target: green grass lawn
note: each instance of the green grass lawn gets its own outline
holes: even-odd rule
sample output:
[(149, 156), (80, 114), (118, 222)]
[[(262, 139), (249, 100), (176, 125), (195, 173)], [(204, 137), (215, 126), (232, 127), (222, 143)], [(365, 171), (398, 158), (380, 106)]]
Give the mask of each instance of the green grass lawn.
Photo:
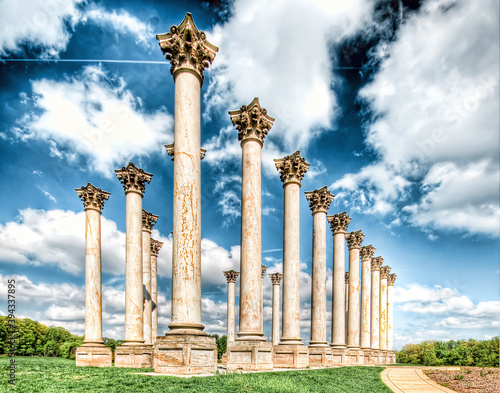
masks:
[(183, 378), (166, 376), (146, 376), (132, 374), (143, 371), (153, 371), (152, 369), (108, 368), (77, 368), (74, 361), (60, 358), (42, 358), (20, 357), (16, 358), (17, 368), (17, 381), (15, 387), (8, 384), (7, 369), (10, 359), (3, 355), (0, 359), (0, 367), (2, 371), (0, 378), (0, 392), (7, 392), (39, 393), (46, 392), (156, 392), (270, 392), (334, 392), (363, 393), (391, 392), (381, 380), (380, 375), (383, 367), (349, 367), (313, 370), (219, 375), (204, 377)]

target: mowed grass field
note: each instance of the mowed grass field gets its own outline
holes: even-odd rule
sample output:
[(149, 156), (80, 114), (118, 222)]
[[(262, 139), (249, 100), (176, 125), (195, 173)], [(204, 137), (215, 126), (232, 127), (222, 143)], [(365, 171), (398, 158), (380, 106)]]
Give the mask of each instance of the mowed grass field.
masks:
[(364, 393), (391, 392), (381, 380), (380, 375), (383, 367), (348, 367), (325, 369), (257, 373), (217, 375), (206, 377), (185, 378), (166, 376), (148, 376), (134, 374), (139, 372), (154, 371), (150, 369), (110, 368), (77, 368), (74, 361), (60, 358), (17, 357), (16, 386), (8, 384), (8, 370), (9, 358), (3, 355), (0, 359), (1, 376), (0, 381), (0, 392), (40, 393), (45, 392), (156, 392), (232, 392), (329, 392)]

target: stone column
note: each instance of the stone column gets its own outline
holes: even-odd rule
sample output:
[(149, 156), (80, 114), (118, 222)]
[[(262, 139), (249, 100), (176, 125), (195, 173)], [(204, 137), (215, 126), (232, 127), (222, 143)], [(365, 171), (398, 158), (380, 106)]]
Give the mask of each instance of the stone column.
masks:
[(151, 232), (154, 225), (157, 222), (158, 216), (152, 214), (143, 209), (142, 212), (142, 248), (143, 270), (143, 290), (144, 294), (143, 315), (143, 321), (144, 341), (145, 345), (153, 345), (152, 336), (152, 297), (151, 293), (152, 291), (151, 278), (152, 274), (151, 257)]
[(151, 288), (152, 310), (152, 340), (154, 344), (158, 335), (158, 307), (157, 284), (157, 259), (159, 252), (163, 245), (163, 242), (151, 238)]
[(101, 269), (101, 211), (110, 194), (88, 183), (87, 185), (75, 190), (83, 202), (85, 213), (85, 328), (85, 339), (82, 347), (77, 348), (76, 353), (76, 366), (96, 366), (111, 367), (112, 363), (112, 357), (111, 350), (105, 347), (102, 337), (102, 292)]
[[(181, 24), (170, 28), (170, 32), (157, 35), (162, 52), (171, 63), (171, 71), (175, 84), (174, 137), (174, 171), (172, 277), (172, 302), (170, 330), (158, 345), (155, 349), (155, 372), (189, 374), (216, 371), (217, 352), (214, 338), (208, 337), (201, 322), (201, 228), (200, 123), (200, 89), (202, 85), (204, 71), (214, 59), (218, 48), (207, 41), (205, 33), (197, 29), (191, 16), (188, 12)], [(206, 351), (213, 351), (213, 357), (191, 349), (191, 341), (207, 346)], [(180, 360), (164, 354), (171, 352), (168, 348), (178, 348), (180, 344), (185, 349)]]
[(273, 293), (272, 324), (272, 345), (278, 345), (279, 341), (279, 327), (280, 305), (280, 285), (283, 275), (279, 273), (269, 274), (273, 287)]
[[(243, 106), (238, 110), (228, 112), (238, 132), (238, 139), (241, 143), (242, 153), (242, 178), (241, 221), (240, 290), (239, 329), (235, 342), (228, 346), (228, 370), (242, 369), (246, 371), (272, 369), (272, 344), (265, 342), (262, 323), (262, 271), (261, 254), (262, 250), (261, 241), (261, 151), (264, 139), (272, 127), (274, 119), (268, 115), (266, 109), (260, 107), (257, 97), (250, 104)], [(250, 356), (251, 360), (247, 361), (241, 356)]]
[(264, 290), (263, 286), (264, 282), (264, 277), (266, 270), (267, 272), (267, 267), (263, 265), (261, 265), (261, 310), (260, 314), (261, 318), (261, 329), (263, 332), (263, 323), (264, 319), (263, 310), (263, 298)]
[[(274, 160), (284, 186), (284, 219), (283, 242), (283, 297), (282, 320), (282, 335), (279, 345), (288, 346), (303, 346), (300, 334), (300, 191), (301, 181), (310, 166), (297, 150), (294, 154)], [(284, 359), (275, 348), (275, 367), (304, 367), (309, 365), (308, 351), (294, 353), (292, 364), (285, 364)], [(291, 347), (280, 349), (289, 352)]]
[(345, 287), (345, 232), (351, 220), (351, 218), (344, 212), (342, 213), (333, 215), (327, 217), (333, 234), (333, 266), (332, 311), (332, 325), (331, 346), (334, 350), (334, 363), (339, 364), (344, 363), (344, 355), (343, 351), (346, 346), (346, 329), (345, 306), (345, 298), (346, 294)]
[(371, 298), (371, 258), (376, 249), (371, 245), (361, 247), (360, 255), (361, 253), (361, 319), (360, 342), (361, 349), (368, 350), (371, 348), (370, 335), (370, 320)]
[(344, 312), (345, 318), (345, 341), (347, 344), (348, 338), (348, 325), (349, 305), (349, 272), (345, 272), (345, 276), (344, 274), (345, 280), (345, 308)]
[(388, 266), (382, 266), (380, 273), (380, 337), (380, 341), (381, 359), (382, 363), (387, 363), (387, 298), (388, 300), (387, 292), (387, 288), (388, 276), (390, 272), (391, 268)]
[(227, 280), (228, 286), (227, 314), (227, 342), (233, 342), (235, 339), (235, 284), (236, 280), (240, 273), (233, 270), (223, 272)]
[(126, 199), (126, 260), (125, 273), (126, 277), (125, 300), (125, 339), (123, 344), (115, 350), (115, 366), (120, 367), (151, 367), (151, 348), (144, 346), (143, 317), (143, 265), (142, 242), (142, 200), (145, 189), (145, 184), (150, 182), (152, 175), (136, 167), (132, 162), (126, 167), (115, 171), (118, 178), (122, 183), (125, 191)]
[(380, 337), (380, 270), (384, 260), (381, 256), (371, 258), (371, 262), (372, 278), (371, 283), (372, 285), (371, 290), (372, 294), (371, 303), (371, 348), (373, 353), (374, 363), (379, 363)]
[(350, 351), (350, 358), (349, 362), (352, 364), (363, 364), (363, 352), (358, 350), (360, 346), (360, 277), (359, 273), (360, 267), (360, 249), (364, 236), (360, 230), (346, 235), (346, 239), (349, 247), (349, 294), (348, 325), (347, 346)]
[(396, 363), (396, 359), (395, 354), (393, 350), (393, 295), (392, 291), (397, 275), (393, 273), (388, 275), (387, 292), (387, 339), (388, 361), (390, 363)]

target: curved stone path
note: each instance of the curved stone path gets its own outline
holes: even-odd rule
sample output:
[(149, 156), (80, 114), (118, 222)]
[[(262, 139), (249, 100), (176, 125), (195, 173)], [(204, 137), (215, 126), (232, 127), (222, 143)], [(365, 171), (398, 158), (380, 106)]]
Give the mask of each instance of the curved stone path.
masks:
[(382, 381), (395, 393), (440, 393), (444, 392), (451, 393), (456, 393), (456, 392), (433, 381), (423, 373), (423, 367), (411, 367), (402, 366), (398, 367), (387, 367), (381, 374)]

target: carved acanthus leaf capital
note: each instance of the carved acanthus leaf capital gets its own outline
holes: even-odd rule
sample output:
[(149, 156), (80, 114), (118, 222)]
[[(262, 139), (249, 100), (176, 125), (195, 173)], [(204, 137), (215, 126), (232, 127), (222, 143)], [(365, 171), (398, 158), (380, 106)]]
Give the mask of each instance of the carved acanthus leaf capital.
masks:
[(326, 213), (330, 205), (333, 200), (334, 196), (331, 192), (328, 191), (327, 186), (321, 188), (313, 191), (305, 192), (306, 198), (309, 202), (310, 209), (311, 209), (313, 214), (317, 212), (324, 212)]
[(372, 246), (374, 245), (368, 245), (366, 246), (362, 246), (360, 252), (361, 260), (369, 260), (373, 255), (376, 249)]
[(142, 216), (143, 230), (150, 231), (152, 231), (152, 229), (159, 217), (159, 216), (153, 214), (143, 209), (142, 212)]
[(125, 192), (131, 191), (135, 191), (143, 194), (145, 190), (145, 183), (149, 183), (153, 175), (144, 171), (144, 170), (137, 167), (132, 163), (130, 162), (127, 167), (123, 167), (120, 169), (115, 171), (118, 179), (122, 182)]
[(87, 183), (87, 185), (75, 190), (76, 190), (78, 197), (80, 197), (83, 202), (84, 208), (85, 210), (90, 209), (98, 210), (100, 212), (104, 206), (105, 201), (109, 199), (110, 193), (103, 190), (94, 186), (90, 183)]
[(300, 151), (297, 151), (291, 155), (285, 157), (280, 159), (274, 159), (277, 170), (280, 172), (280, 178), (284, 185), (290, 182), (294, 182), (300, 184), (305, 174), (308, 170), (310, 164), (306, 162), (304, 158), (300, 156)]
[(151, 255), (157, 257), (164, 243), (152, 238), (151, 239)]
[(388, 275), (388, 284), (389, 286), (393, 286), (395, 281), (396, 281), (397, 275), (394, 273)]
[(239, 275), (239, 272), (232, 270), (228, 271), (223, 272), (223, 273), (227, 280), (227, 283), (235, 283)]
[(351, 221), (351, 219), (347, 214), (346, 212), (343, 212), (339, 214), (335, 214), (327, 217), (327, 219), (330, 224), (331, 229), (334, 235), (335, 234), (340, 232), (344, 232), (346, 231), (348, 226)]
[(349, 282), (349, 272), (345, 272), (345, 284), (348, 284)]
[(388, 276), (391, 270), (391, 267), (387, 266), (382, 266), (380, 272), (381, 270), (380, 277), (382, 279), (388, 279)]
[(243, 105), (239, 110), (229, 111), (232, 123), (236, 128), (238, 132), (238, 140), (243, 141), (247, 139), (251, 139), (258, 140), (262, 145), (264, 139), (272, 127), (275, 119), (269, 116), (266, 109), (260, 106), (258, 98), (256, 98), (248, 105)]
[(374, 271), (380, 271), (381, 269), (382, 263), (383, 265), (384, 259), (380, 256), (376, 257), (372, 257), (371, 260), (371, 270)]
[(280, 273), (273, 273), (268, 275), (272, 283), (272, 285), (280, 285), (281, 281), (282, 281), (283, 275)]
[[(171, 145), (165, 145), (166, 151), (167, 149), (167, 154), (170, 156), (172, 161), (174, 161), (175, 150), (174, 149), (174, 144), (169, 144)], [(205, 150), (207, 149), (200, 149), (200, 159), (203, 160), (207, 151)]]
[(192, 70), (202, 81), (205, 68), (208, 68), (214, 59), (218, 50), (216, 46), (207, 41), (205, 32), (198, 30), (194, 22), (190, 13), (187, 13), (184, 19), (179, 26), (173, 25), (168, 33), (155, 35), (159, 43), (160, 47), (167, 60), (171, 61), (171, 72), (174, 78), (177, 71), (182, 68)]
[(261, 265), (261, 277), (263, 280), (266, 270), (267, 272), (268, 267), (267, 269), (267, 266)]
[(348, 248), (351, 249), (356, 248), (360, 248), (361, 244), (364, 239), (364, 235), (361, 230), (357, 230), (359, 231), (351, 232), (346, 234), (346, 239), (348, 244)]

